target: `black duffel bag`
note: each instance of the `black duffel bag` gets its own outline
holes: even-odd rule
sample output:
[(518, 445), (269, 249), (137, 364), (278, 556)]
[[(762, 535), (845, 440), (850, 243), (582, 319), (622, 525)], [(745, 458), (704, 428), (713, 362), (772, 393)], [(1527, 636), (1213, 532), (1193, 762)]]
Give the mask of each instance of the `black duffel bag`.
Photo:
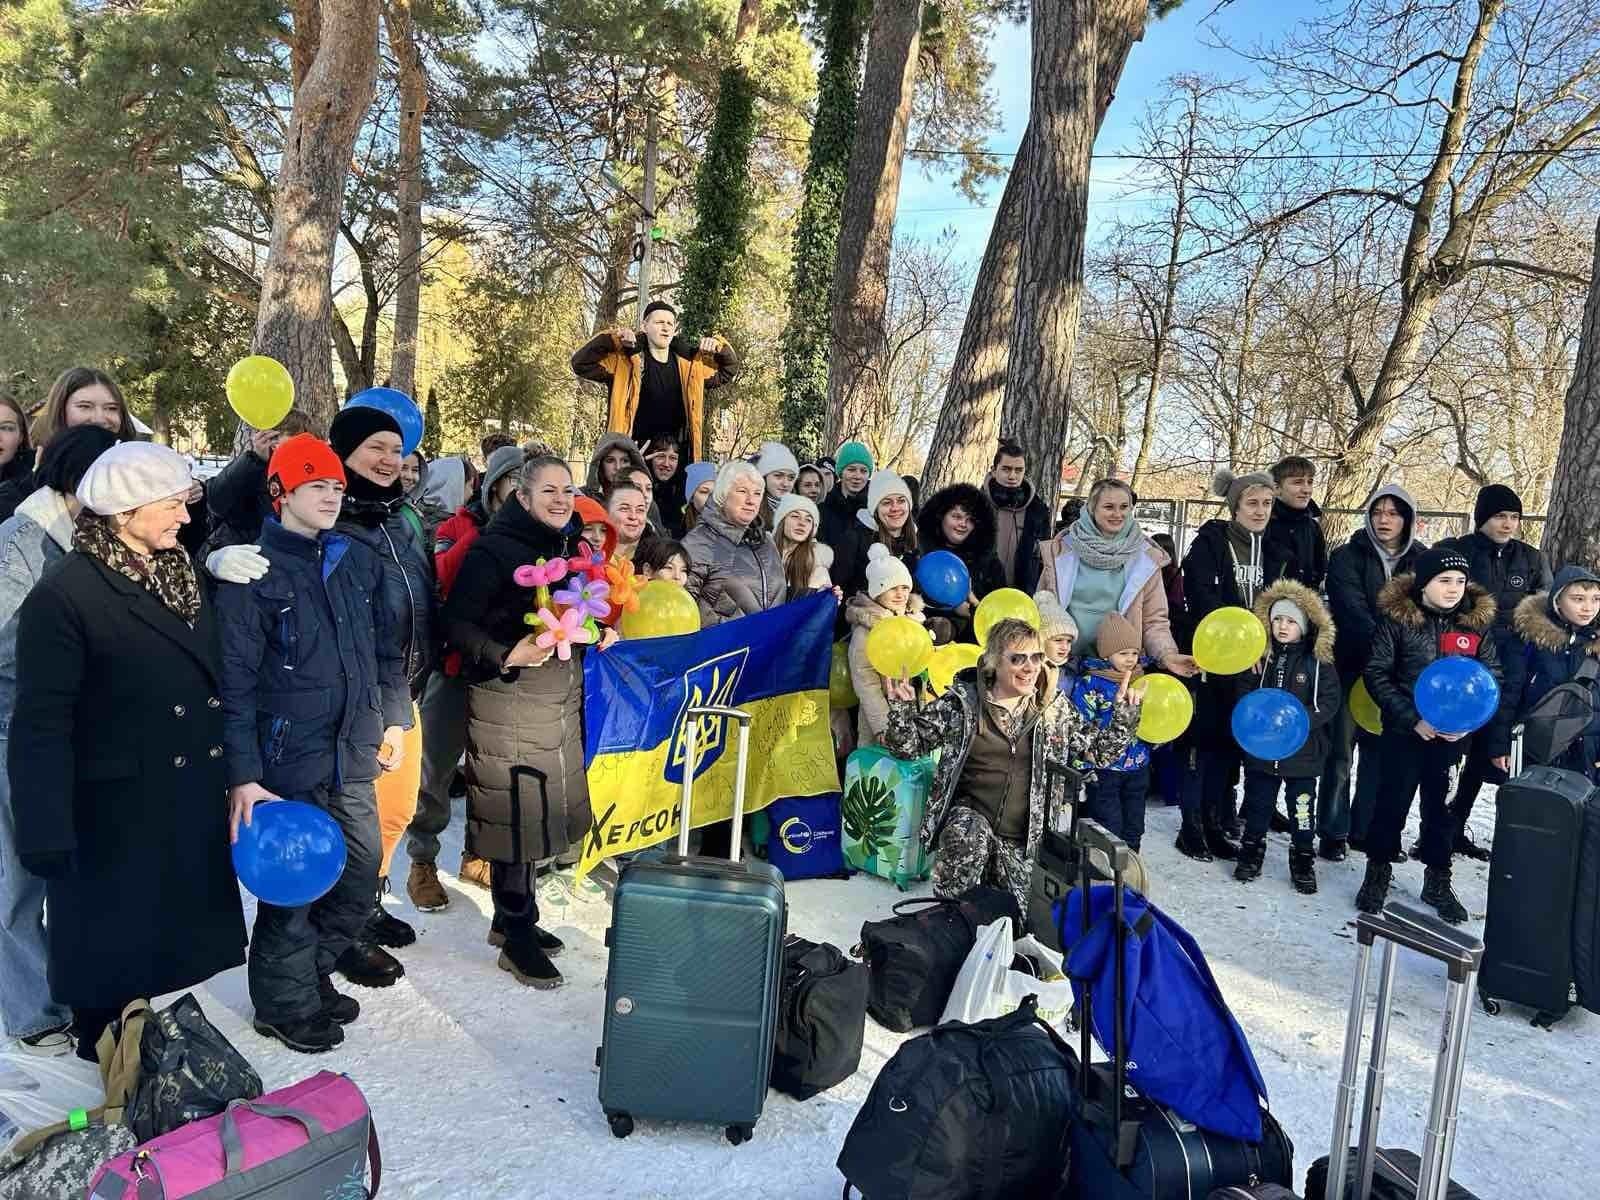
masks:
[(966, 1200), (980, 1196), (1046, 1199), (1060, 1195), (1070, 1131), (1078, 1111), (1070, 1051), (1049, 1025), (1037, 1017), (1033, 996), (1013, 1013), (972, 1024), (951, 1021), (904, 1043), (882, 1069), (845, 1140), (837, 1164), (846, 1179), (845, 1196), (854, 1188), (869, 1200)]
[(790, 935), (784, 946), (784, 972), (770, 1085), (797, 1099), (805, 1100), (851, 1077), (860, 1065), (870, 976), (865, 965), (848, 958), (838, 947)]
[(981, 927), (1003, 916), (1013, 921), (1013, 933), (1020, 936), (1021, 913), (1014, 895), (1007, 889), (979, 885), (956, 899), (922, 897), (896, 903), (892, 919), (864, 923), (857, 952), (870, 970), (869, 1013), (883, 1026), (898, 1033), (938, 1023), (955, 981)]

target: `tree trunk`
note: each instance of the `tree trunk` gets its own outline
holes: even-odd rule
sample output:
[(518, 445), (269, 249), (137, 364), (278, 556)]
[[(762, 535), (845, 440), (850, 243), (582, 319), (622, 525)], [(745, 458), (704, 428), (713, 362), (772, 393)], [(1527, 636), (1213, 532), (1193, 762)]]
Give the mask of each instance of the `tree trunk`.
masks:
[(845, 194), (842, 203), (836, 264), (830, 296), (830, 346), (827, 417), (823, 444), (835, 445), (843, 432), (858, 428), (863, 414), (875, 407), (885, 385), (888, 352), (885, 322), (891, 250), (920, 45), (923, 0), (876, 0)]
[(425, 180), (422, 153), (423, 120), (428, 101), (426, 72), (415, 37), (411, 0), (385, 0), (384, 15), (390, 44), (399, 68), (400, 108), (396, 198), (397, 214), (397, 276), (390, 386), (414, 396), (422, 271), (422, 206)]
[[(1007, 377), (1015, 314), (1017, 271), (1023, 228), (1023, 181), (1033, 168), (1034, 123), (1030, 118), (1008, 178), (975, 283), (957, 353), (923, 474), (925, 495), (956, 482), (981, 480), (992, 461)], [(1132, 46), (1143, 37), (1146, 8), (1145, 0), (1104, 0), (1100, 7), (1097, 49), (1095, 104), (1095, 132), (1104, 121)]]
[(783, 336), (784, 381), (781, 414), (786, 444), (804, 459), (818, 454), (827, 412), (827, 379), (829, 355), (830, 287), (837, 259), (840, 205), (845, 189), (857, 117), (857, 96), (863, 44), (870, 12), (869, 0), (828, 0), (817, 104), (803, 181), (803, 196), (795, 233), (788, 323)]
[(297, 404), (325, 428), (336, 410), (329, 331), (330, 286), (344, 185), (357, 135), (373, 96), (378, 63), (378, 0), (322, 0), (320, 44), (295, 94), (274, 197), (272, 229), (253, 344), (254, 351), (280, 360), (295, 381)]
[(1549, 514), (1541, 545), (1552, 564), (1593, 564), (1600, 560), (1600, 505), (1595, 504), (1600, 492), (1600, 222), (1597, 222), (1592, 270), (1573, 376), (1565, 397), (1563, 430), (1553, 476)]
[(1055, 4), (1034, 6), (1032, 13), (1032, 126), (1036, 140), (1032, 169), (1024, 180), (1023, 229), (1018, 265), (1013, 341), (1025, 351), (1009, 359), (1001, 429), (1026, 449), (1030, 481), (1052, 511), (1059, 486), (1072, 363), (1083, 297), (1085, 240), (1091, 154), (1095, 131), (1096, 24), (1093, 0), (1060, 0)]

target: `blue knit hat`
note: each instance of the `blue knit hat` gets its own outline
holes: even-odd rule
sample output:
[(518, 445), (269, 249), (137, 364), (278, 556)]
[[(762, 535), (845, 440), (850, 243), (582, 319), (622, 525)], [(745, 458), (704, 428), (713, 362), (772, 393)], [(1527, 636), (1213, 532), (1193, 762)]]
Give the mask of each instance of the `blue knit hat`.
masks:
[(841, 445), (835, 456), (835, 466), (837, 474), (842, 474), (847, 467), (857, 465), (865, 467), (869, 474), (874, 470), (874, 463), (871, 453), (863, 443), (855, 441), (848, 441)]
[(693, 462), (685, 469), (685, 499), (691, 498), (701, 485), (714, 481), (719, 467), (715, 464), (707, 462)]

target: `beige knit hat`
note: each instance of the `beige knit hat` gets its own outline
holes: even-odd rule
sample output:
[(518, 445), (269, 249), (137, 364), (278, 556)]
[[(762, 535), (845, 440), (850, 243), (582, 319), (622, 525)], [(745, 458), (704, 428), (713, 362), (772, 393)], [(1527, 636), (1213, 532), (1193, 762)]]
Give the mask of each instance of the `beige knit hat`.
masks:
[(1101, 658), (1108, 659), (1117, 652), (1127, 650), (1140, 651), (1142, 642), (1139, 632), (1127, 618), (1116, 612), (1111, 612), (1102, 618), (1096, 634), (1096, 649)]
[(1040, 638), (1047, 641), (1055, 637), (1068, 636), (1075, 638), (1079, 637), (1079, 629), (1075, 620), (1061, 604), (1055, 593), (1049, 590), (1041, 590), (1033, 596), (1040, 615)]

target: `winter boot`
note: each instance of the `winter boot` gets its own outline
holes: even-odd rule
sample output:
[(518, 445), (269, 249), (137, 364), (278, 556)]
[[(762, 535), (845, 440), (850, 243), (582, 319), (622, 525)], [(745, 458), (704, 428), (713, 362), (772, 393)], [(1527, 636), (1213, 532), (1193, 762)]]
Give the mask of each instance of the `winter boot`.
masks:
[(1203, 862), (1213, 862), (1213, 856), (1208, 847), (1205, 832), (1195, 824), (1185, 821), (1181, 826), (1175, 844), (1176, 849), (1189, 858)]
[(1449, 868), (1425, 868), (1424, 883), (1420, 896), (1421, 900), (1435, 909), (1441, 919), (1451, 924), (1460, 924), (1467, 921), (1469, 914), (1451, 888), (1451, 873)]
[(1346, 839), (1324, 837), (1319, 841), (1318, 854), (1325, 860), (1335, 862), (1341, 862), (1346, 860), (1348, 856), (1349, 844)]
[(350, 982), (359, 986), (378, 988), (390, 986), (405, 974), (403, 965), (383, 949), (371, 943), (358, 940), (343, 952), (335, 964), (335, 969)]
[(1263, 868), (1266, 846), (1264, 839), (1246, 839), (1239, 847), (1234, 875), (1235, 880), (1244, 883), (1251, 882), (1259, 877)]
[(21, 1036), (17, 1039), (21, 1050), (25, 1053), (39, 1057), (58, 1057), (71, 1053), (75, 1047), (72, 1023), (69, 1021), (61, 1025), (52, 1027), (30, 1034)]
[(1363, 881), (1356, 898), (1356, 906), (1360, 912), (1376, 915), (1382, 911), (1392, 879), (1393, 867), (1391, 863), (1369, 859)]
[(407, 883), (407, 893), (414, 907), (423, 912), (433, 912), (445, 909), (449, 903), (449, 897), (439, 880), (436, 864), (432, 862), (413, 862), (409, 871)]
[(490, 886), (490, 866), (487, 861), (464, 851), (458, 876), (462, 882), (488, 890)]
[(360, 1016), (360, 1004), (353, 998), (339, 993), (335, 988), (330, 976), (320, 976), (318, 982), (320, 999), (322, 1004), (321, 1015), (340, 1026), (352, 1023)]
[(1456, 835), (1452, 847), (1452, 853), (1474, 861), (1489, 862), (1492, 856), (1490, 848), (1477, 845), (1467, 830), (1463, 829)]
[(1230, 861), (1237, 859), (1240, 845), (1219, 825), (1206, 826), (1204, 835), (1206, 846), (1214, 858)]
[(360, 935), (362, 939), (385, 947), (400, 948), (413, 944), (416, 940), (416, 933), (412, 926), (388, 914), (382, 905), (382, 898), (389, 890), (389, 881), (385, 876), (380, 882), (379, 890), (375, 898), (374, 908)]
[[(532, 928), (534, 940), (539, 949), (552, 958), (558, 955), (564, 948), (564, 941), (536, 925)], [(493, 918), (487, 941), (489, 945), (498, 948), (504, 947), (508, 939), (502, 919), (498, 915)]]
[(311, 1054), (327, 1052), (341, 1044), (345, 1038), (342, 1029), (323, 1013), (319, 1013), (307, 1019), (270, 1024), (258, 1019), (253, 1022), (254, 1029), (260, 1035), (278, 1040), (291, 1050)]
[(1294, 827), (1289, 817), (1280, 809), (1275, 807), (1271, 816), (1269, 824), (1270, 832), (1282, 834), (1287, 834), (1293, 832)]
[(499, 968), (512, 974), (520, 983), (543, 990), (559, 988), (564, 982), (562, 975), (531, 935), (513, 935), (508, 935), (497, 962)]
[(1318, 888), (1314, 865), (1316, 857), (1309, 845), (1302, 847), (1291, 847), (1289, 860), (1291, 882), (1296, 891), (1308, 895), (1317, 894)]

